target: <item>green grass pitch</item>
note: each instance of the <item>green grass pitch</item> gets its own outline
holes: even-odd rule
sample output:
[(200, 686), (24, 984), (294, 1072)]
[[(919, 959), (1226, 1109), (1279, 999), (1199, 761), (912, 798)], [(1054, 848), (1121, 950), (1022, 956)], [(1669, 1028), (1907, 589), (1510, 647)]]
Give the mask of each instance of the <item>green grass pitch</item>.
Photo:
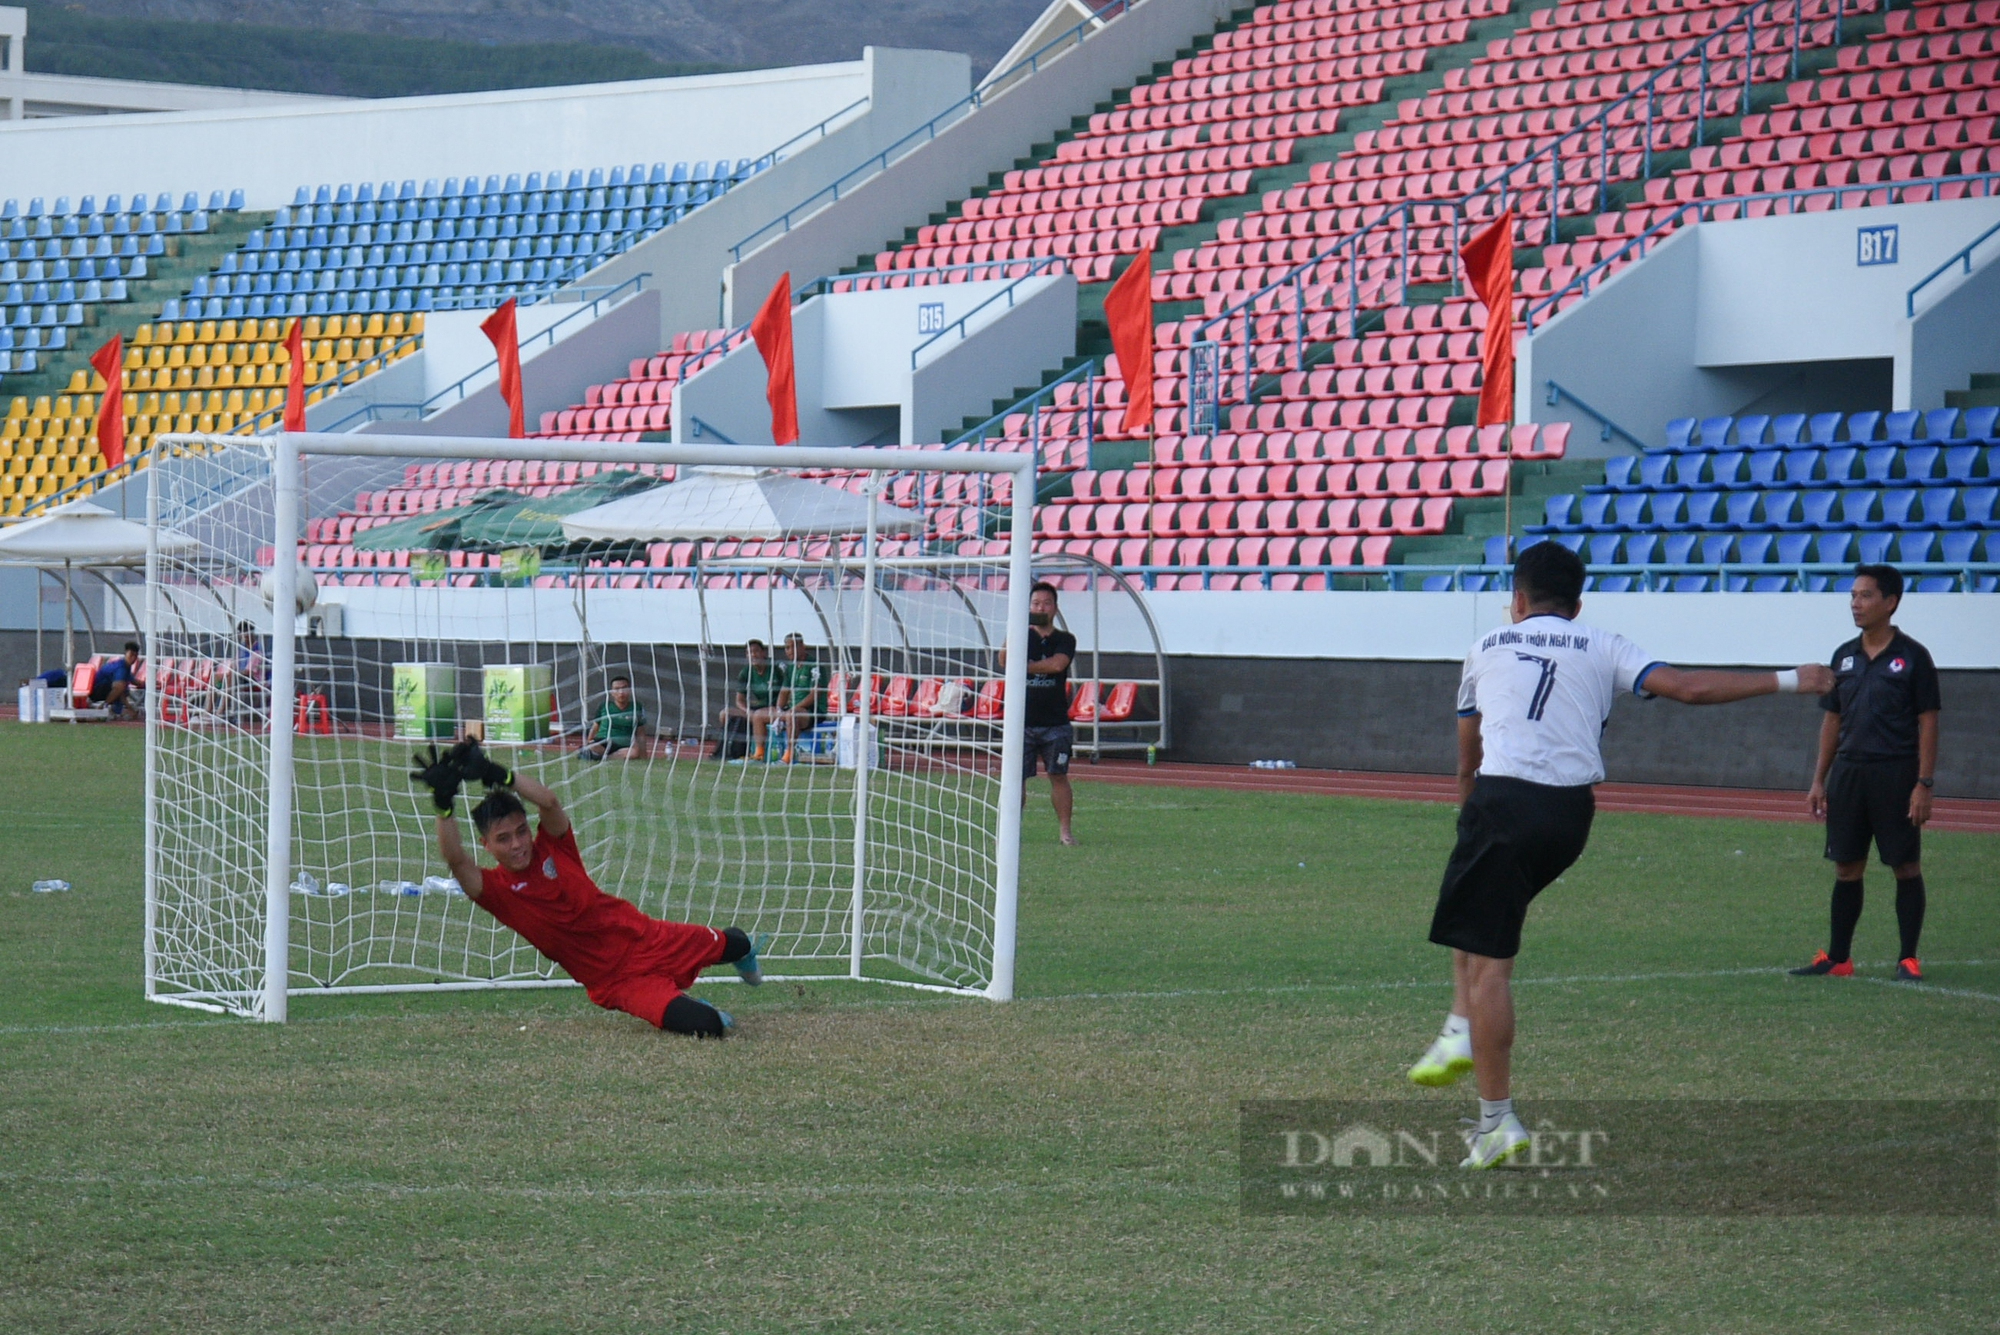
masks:
[[(1018, 1003), (1003, 1005), (846, 984), (714, 990), (740, 1017), (737, 1041), (695, 1045), (591, 1007), (579, 991), (301, 999), (281, 1029), (149, 1005), (140, 998), (140, 737), (136, 730), (0, 727), (0, 1331), (1765, 1331), (1991, 1330), (2000, 1301), (2000, 1225), (1992, 1219), (1246, 1219), (1237, 1209), (1236, 1107), (1246, 1097), (1387, 1097), (1471, 1102), (1470, 1090), (1418, 1091), (1401, 1079), (1442, 1016), (1446, 959), (1423, 939), (1452, 815), (1442, 806), (1085, 784), (1079, 788), (1079, 849), (1062, 850), (1039, 783), (1025, 834)], [(1813, 827), (1605, 814), (1583, 862), (1536, 904), (1520, 964), (1517, 1098), (1558, 1097), (1993, 1097), (2000, 1045), (2000, 839), (1939, 833), (1926, 839), (1928, 988), (1885, 983), (1895, 943), (1887, 875), (1874, 869), (1857, 949), (1865, 979), (1805, 981), (1774, 972), (1821, 945), (1829, 879)], [(69, 895), (31, 895), (30, 881), (69, 878)]]

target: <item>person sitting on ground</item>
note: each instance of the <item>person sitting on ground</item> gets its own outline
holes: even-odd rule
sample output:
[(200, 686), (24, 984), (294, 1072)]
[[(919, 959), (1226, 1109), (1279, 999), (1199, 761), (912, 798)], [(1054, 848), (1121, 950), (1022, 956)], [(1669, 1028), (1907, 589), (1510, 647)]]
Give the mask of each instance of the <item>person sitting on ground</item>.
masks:
[[(731, 963), (747, 985), (763, 982), (757, 954), (767, 940), (754, 940), (738, 927), (721, 929), (651, 918), (628, 901), (600, 890), (584, 867), (569, 817), (552, 789), (485, 756), (478, 743), (467, 739), (440, 756), (436, 746), (417, 756), (413, 781), (432, 790), (439, 853), (468, 898), (518, 934), (582, 985), (595, 1005), (631, 1014), (662, 1030), (700, 1037), (724, 1038), (735, 1026), (727, 1012), (685, 994), (704, 968)], [(457, 794), (470, 780), (489, 788), (471, 812), (481, 845), (500, 865), (483, 869), (463, 845), (456, 818)], [(523, 800), (538, 809), (539, 828), (531, 831)]]
[(140, 660), (140, 646), (134, 642), (126, 642), (121, 658), (111, 660), (97, 667), (91, 682), (89, 697), (92, 704), (107, 705), (111, 718), (123, 718), (126, 704), (131, 699), (137, 684), (136, 677)]
[(778, 700), (779, 717), (786, 731), (787, 745), (783, 759), (790, 764), (800, 736), (816, 724), (824, 706), (826, 680), (824, 668), (814, 660), (802, 634), (795, 632), (788, 634), (784, 642), (786, 661), (782, 668), (784, 688)]
[(770, 661), (768, 648), (762, 640), (752, 639), (746, 643), (747, 665), (739, 675), (734, 700), (720, 713), (725, 735), (719, 755), (727, 760), (732, 732), (740, 733), (742, 724), (747, 724), (751, 740), (751, 759), (765, 759), (766, 739), (771, 722), (779, 717), (778, 699), (784, 684), (784, 672)]
[(599, 761), (621, 753), (628, 754), (650, 731), (644, 706), (634, 698), (630, 677), (620, 674), (611, 678), (609, 694), (587, 731), (586, 742), (580, 753), (584, 760)]

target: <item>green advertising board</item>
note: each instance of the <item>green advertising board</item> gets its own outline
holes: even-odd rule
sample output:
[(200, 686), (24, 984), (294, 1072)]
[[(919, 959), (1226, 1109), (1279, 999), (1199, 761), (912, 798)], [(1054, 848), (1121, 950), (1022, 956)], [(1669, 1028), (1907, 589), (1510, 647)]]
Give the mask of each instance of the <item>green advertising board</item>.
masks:
[(486, 744), (538, 744), (547, 741), (553, 709), (553, 671), (549, 665), (487, 665), (484, 670), (484, 730)]
[(435, 663), (398, 663), (394, 665), (393, 686), (394, 736), (406, 740), (445, 740), (456, 736), (458, 717), (455, 665)]

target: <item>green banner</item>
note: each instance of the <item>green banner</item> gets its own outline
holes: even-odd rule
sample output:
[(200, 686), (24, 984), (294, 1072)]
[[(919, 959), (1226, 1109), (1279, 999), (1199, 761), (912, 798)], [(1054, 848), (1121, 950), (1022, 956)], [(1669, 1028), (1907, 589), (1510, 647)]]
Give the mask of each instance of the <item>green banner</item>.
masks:
[(426, 663), (399, 663), (394, 665), (393, 686), (394, 736), (406, 740), (447, 740), (455, 737), (457, 729), (456, 666), (449, 664)]
[(548, 740), (553, 709), (553, 671), (549, 665), (487, 665), (484, 670), (484, 737), (488, 744), (539, 744)]

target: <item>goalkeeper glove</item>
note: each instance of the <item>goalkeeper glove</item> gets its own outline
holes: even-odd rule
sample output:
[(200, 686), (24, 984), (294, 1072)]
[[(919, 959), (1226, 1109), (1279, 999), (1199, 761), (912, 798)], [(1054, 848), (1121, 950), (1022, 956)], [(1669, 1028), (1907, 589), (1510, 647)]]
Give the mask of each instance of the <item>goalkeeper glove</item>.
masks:
[(490, 788), (512, 787), (515, 775), (511, 769), (486, 756), (477, 740), (468, 738), (455, 745), (451, 754), (461, 774), (468, 779), (476, 779)]
[(430, 787), (437, 812), (449, 815), (454, 809), (456, 799), (464, 780), (455, 753), (441, 754), (433, 744), (428, 753), (418, 752), (412, 757), (417, 769), (410, 775), (414, 784)]

